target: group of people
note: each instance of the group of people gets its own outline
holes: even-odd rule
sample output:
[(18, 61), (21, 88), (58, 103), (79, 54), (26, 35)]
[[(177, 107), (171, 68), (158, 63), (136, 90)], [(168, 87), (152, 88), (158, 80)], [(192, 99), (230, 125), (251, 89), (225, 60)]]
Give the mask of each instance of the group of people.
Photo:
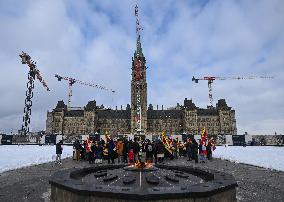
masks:
[(188, 140), (186, 146), (186, 150), (188, 158), (188, 161), (194, 160), (196, 164), (197, 163), (199, 162), (199, 156), (201, 162), (205, 163), (206, 159), (211, 160), (212, 158), (212, 150), (214, 151), (216, 147), (215, 146), (214, 140), (212, 138), (207, 141), (205, 141), (199, 140), (199, 144), (194, 138), (193, 140), (189, 139)]
[(105, 160), (107, 160), (108, 164), (115, 163), (116, 158), (118, 163), (130, 163), (130, 164), (142, 159), (146, 161), (152, 161), (150, 162), (160, 163), (167, 159), (176, 159), (182, 156), (188, 157), (188, 161), (203, 162), (212, 158), (212, 150), (214, 150), (214, 144), (213, 139), (210, 139), (205, 142), (201, 140), (197, 143), (196, 139), (188, 139), (187, 141), (183, 142), (173, 139), (170, 144), (166, 144), (161, 140), (150, 141), (149, 139), (143, 140), (139, 140), (138, 138), (134, 138), (134, 140), (129, 140), (126, 138), (115, 140), (107, 138), (105, 142), (102, 138), (100, 141), (93, 141), (89, 139), (85, 141), (81, 144), (77, 139), (73, 145), (74, 150), (73, 155), (73, 159), (78, 161), (83, 160), (89, 161), (90, 164), (95, 163), (101, 163)]
[(137, 139), (133, 140), (135, 141), (124, 139), (119, 139), (115, 141), (109, 137), (106, 141), (102, 140), (98, 141), (87, 140), (82, 144), (80, 144), (79, 140), (76, 140), (73, 145), (74, 151), (73, 155), (73, 159), (78, 161), (81, 160), (87, 160), (90, 164), (95, 163), (102, 163), (103, 160), (107, 160), (109, 164), (110, 163), (115, 163), (115, 159), (117, 159), (118, 163), (133, 163), (137, 161), (137, 160), (141, 158), (141, 150), (146, 153), (146, 158), (150, 160), (154, 160), (153, 159), (154, 152), (152, 143), (148, 140), (143, 142), (143, 143)]

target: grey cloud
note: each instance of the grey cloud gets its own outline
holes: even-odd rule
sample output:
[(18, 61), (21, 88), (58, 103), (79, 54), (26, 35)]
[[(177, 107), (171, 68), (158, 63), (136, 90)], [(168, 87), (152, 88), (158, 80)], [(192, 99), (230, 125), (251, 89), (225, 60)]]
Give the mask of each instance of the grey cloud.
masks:
[[(148, 70), (148, 103), (163, 105), (166, 108), (183, 102), (184, 97), (193, 99), (197, 106), (204, 107), (208, 104), (208, 91), (206, 81), (196, 84), (191, 81), (192, 76), (202, 76), (267, 75), (276, 75), (274, 80), (233, 81), (216, 81), (213, 85), (213, 99), (226, 98), (229, 105), (236, 109), (238, 129), (239, 133), (246, 131), (253, 133), (267, 133), (282, 132), (284, 108), (281, 100), (284, 96), (283, 89), (284, 22), (283, 1), (279, 0), (267, 1), (255, 1), (209, 1), (203, 5), (190, 1), (156, 1), (146, 1), (140, 2), (141, 23), (144, 28), (142, 35), (142, 47), (147, 60)], [(6, 1), (0, 3), (0, 21), (1, 25), (0, 40), (1, 79), (0, 91), (1, 95), (0, 130), (9, 132), (11, 128), (18, 129), (21, 124), (27, 72), (27, 68), (19, 62), (18, 54), (22, 50), (27, 51), (38, 62), (38, 66), (52, 91), (46, 93), (37, 80), (36, 83), (31, 128), (37, 130), (45, 128), (46, 111), (54, 108), (58, 100), (67, 100), (67, 83), (57, 81), (54, 77), (55, 73), (78, 78), (82, 80), (102, 84), (118, 91), (113, 97), (106, 93), (96, 89), (75, 85), (72, 100), (73, 106), (84, 106), (88, 100), (96, 99), (98, 104), (113, 105), (125, 105), (130, 102), (130, 76), (131, 60), (135, 47), (135, 20), (133, 14), (134, 3), (127, 1), (96, 1), (91, 4), (87, 1), (35, 1)]]

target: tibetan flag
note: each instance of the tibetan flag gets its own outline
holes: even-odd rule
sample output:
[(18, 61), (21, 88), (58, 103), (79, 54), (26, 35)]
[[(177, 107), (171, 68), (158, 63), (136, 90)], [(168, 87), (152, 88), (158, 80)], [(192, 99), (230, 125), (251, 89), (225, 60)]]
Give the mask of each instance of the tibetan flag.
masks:
[(164, 133), (164, 131), (161, 136), (161, 139), (164, 145), (169, 147), (169, 144), (167, 139)]
[(204, 143), (207, 139), (208, 133), (205, 127), (204, 127), (201, 132), (201, 138), (203, 141)]
[(166, 138), (164, 134), (164, 131), (161, 135), (161, 139), (163, 143), (166, 150), (172, 155), (172, 151), (173, 152), (170, 148), (170, 146), (167, 139)]

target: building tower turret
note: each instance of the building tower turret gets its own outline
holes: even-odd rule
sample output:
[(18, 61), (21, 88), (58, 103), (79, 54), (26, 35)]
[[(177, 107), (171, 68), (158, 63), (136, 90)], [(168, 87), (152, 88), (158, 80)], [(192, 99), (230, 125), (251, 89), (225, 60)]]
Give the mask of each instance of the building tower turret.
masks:
[(132, 59), (132, 68), (131, 91), (131, 134), (142, 134), (146, 132), (147, 126), (147, 94), (146, 71), (146, 60), (143, 54), (141, 45), (140, 36), (140, 32), (141, 28), (139, 23), (138, 14), (138, 8), (136, 5), (135, 9), (136, 23), (136, 31), (137, 35), (136, 46), (136, 50)]

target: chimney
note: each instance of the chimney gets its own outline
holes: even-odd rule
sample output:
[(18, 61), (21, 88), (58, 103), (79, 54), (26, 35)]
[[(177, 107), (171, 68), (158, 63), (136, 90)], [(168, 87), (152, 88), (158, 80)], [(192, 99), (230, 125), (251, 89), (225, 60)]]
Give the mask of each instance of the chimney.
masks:
[(158, 104), (157, 106), (157, 111), (158, 109)]
[(121, 106), (121, 111), (122, 109), (122, 104)]
[(163, 104), (162, 106), (162, 111), (163, 109)]
[(117, 107), (116, 105), (116, 109), (117, 111)]

